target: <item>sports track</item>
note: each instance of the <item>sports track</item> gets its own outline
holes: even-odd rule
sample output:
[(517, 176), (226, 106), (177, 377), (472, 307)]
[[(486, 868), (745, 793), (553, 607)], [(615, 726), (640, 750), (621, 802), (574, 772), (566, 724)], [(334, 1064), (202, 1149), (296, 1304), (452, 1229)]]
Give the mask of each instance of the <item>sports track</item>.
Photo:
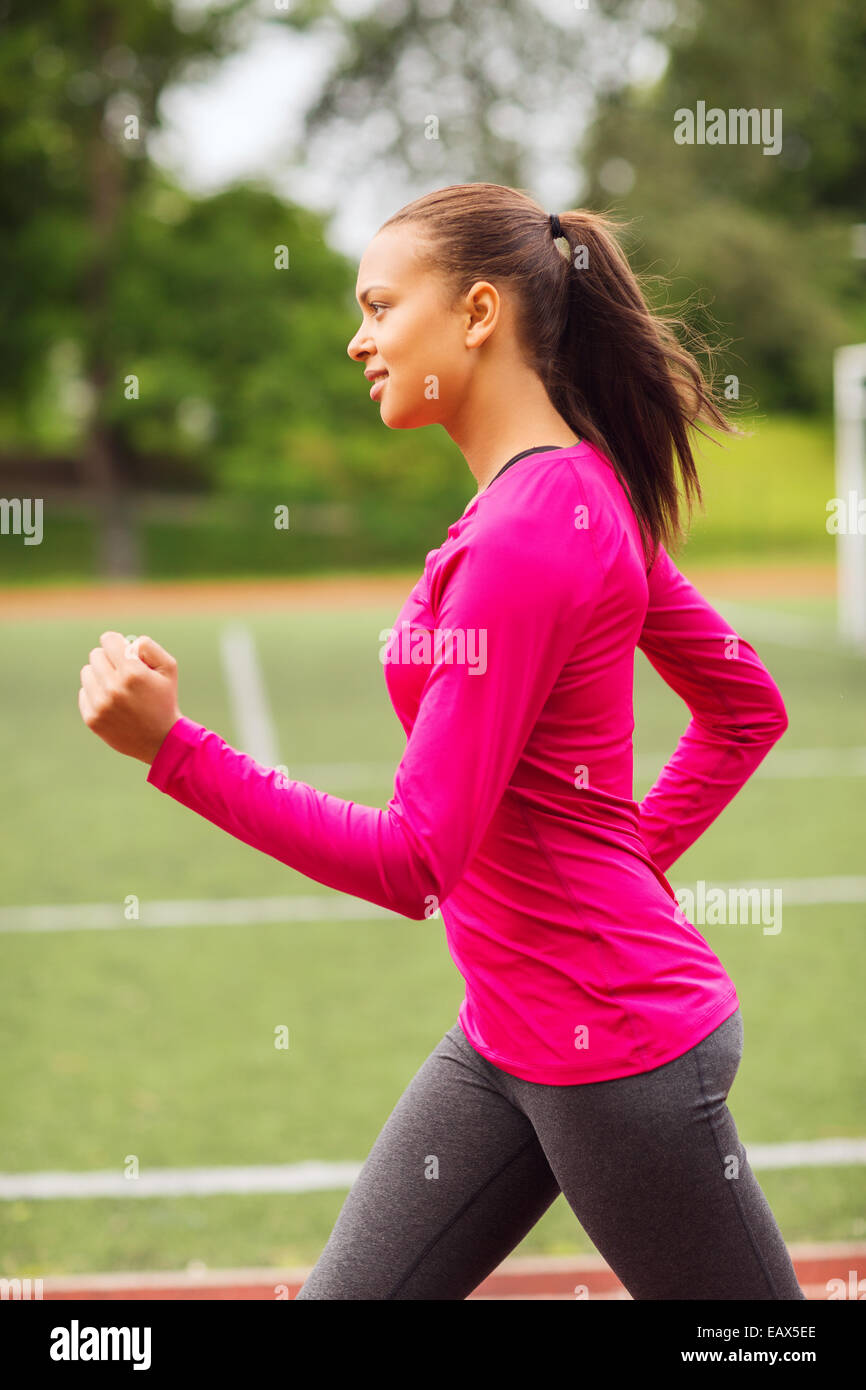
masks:
[[(311, 607), (351, 607), (355, 602), (402, 601), (418, 574), (413, 573), (331, 576), (298, 579), (97, 584), (62, 588), (0, 588), (0, 612), (10, 619), (100, 615), (120, 601), (131, 614), (138, 607), (151, 613), (163, 607), (172, 612), (237, 612), (254, 606), (258, 611)], [(184, 1270), (164, 1272), (45, 1277), (41, 1294), (45, 1300), (266, 1300), (294, 1298), (309, 1271), (305, 1268), (209, 1270), (196, 1266)], [(469, 1295), (469, 1300), (628, 1300), (630, 1296), (601, 1256), (515, 1257), (507, 1259)], [(833, 564), (799, 564), (729, 568), (687, 566), (677, 561), (701, 591), (731, 598), (760, 598), (834, 595), (836, 580)], [(864, 1297), (859, 1282), (866, 1265), (866, 1243), (843, 1242), (789, 1246), (800, 1284), (809, 1300)]]

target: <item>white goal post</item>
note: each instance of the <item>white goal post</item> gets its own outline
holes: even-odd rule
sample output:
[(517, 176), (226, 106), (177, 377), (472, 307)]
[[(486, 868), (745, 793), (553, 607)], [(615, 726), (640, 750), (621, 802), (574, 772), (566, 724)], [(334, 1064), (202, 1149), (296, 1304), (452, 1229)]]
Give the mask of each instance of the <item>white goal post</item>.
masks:
[(837, 624), (840, 638), (866, 652), (866, 342), (840, 347), (834, 354), (835, 477), (838, 504), (844, 521), (836, 531), (837, 600)]

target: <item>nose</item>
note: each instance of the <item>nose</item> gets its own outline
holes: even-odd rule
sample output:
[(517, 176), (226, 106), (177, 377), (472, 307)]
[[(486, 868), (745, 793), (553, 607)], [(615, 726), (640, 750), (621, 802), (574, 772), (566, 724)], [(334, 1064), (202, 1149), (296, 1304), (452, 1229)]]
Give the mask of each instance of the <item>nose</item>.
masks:
[(352, 360), (363, 360), (365, 356), (369, 355), (369, 348), (361, 346), (358, 340), (363, 340), (364, 326), (362, 326), (350, 341), (347, 347), (347, 352)]

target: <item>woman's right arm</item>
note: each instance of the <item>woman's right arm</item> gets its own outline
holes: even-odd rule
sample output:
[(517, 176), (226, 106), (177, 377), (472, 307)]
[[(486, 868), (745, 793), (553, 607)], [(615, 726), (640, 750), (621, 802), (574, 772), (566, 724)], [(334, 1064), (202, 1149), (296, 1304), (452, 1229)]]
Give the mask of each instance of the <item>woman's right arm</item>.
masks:
[(692, 717), (673, 754), (649, 792), (639, 804), (641, 834), (652, 858), (663, 873), (704, 832), (741, 788), (788, 727), (788, 717), (780, 691), (752, 646), (709, 604), (672, 561), (661, 545), (649, 577), (649, 605), (638, 645), (668, 685), (686, 702)]

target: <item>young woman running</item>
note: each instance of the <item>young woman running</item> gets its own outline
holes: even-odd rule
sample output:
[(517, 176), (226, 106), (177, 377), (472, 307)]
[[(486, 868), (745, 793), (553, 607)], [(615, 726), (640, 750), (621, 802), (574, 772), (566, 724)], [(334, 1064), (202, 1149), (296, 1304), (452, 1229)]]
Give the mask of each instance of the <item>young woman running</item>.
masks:
[[(675, 451), (688, 495), (701, 496), (687, 431), (701, 421), (732, 432), (698, 366), (665, 319), (651, 313), (607, 218), (582, 210), (551, 218), (521, 190), (481, 183), (448, 187), (419, 198), (386, 221), (363, 254), (357, 285), (364, 318), (347, 351), (377, 383), (370, 392), (390, 429), (441, 424), (463, 453), (478, 489), (407, 597), (383, 654), (387, 690), (408, 738), (385, 810), (345, 801), (264, 767), (178, 711), (175, 660), (148, 637), (130, 650), (119, 633), (107, 633), (82, 674), (81, 715), (107, 742), (151, 764), (147, 782), (246, 843), (322, 883), (420, 921), (440, 912), (452, 958), (467, 986), (457, 1019), (413, 1077), (374, 1144), (299, 1299), (464, 1300), (534, 1226), (560, 1193), (634, 1300), (803, 1300), (787, 1249), (725, 1102), (742, 1056), (743, 1028), (736, 988), (700, 931), (683, 916), (665, 873), (732, 799), (788, 726), (781, 694), (756, 653), (677, 569), (666, 547), (680, 535)], [(633, 667), (636, 646), (687, 704), (692, 717), (671, 759), (641, 804), (633, 800)]]

